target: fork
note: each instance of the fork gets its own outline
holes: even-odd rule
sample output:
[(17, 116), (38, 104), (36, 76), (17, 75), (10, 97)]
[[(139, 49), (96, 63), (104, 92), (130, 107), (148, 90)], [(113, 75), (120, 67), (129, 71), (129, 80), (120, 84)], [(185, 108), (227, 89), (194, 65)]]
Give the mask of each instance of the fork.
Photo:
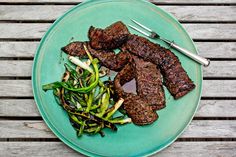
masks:
[(131, 19), (133, 22), (148, 32), (143, 31), (140, 29), (131, 25), (128, 25), (128, 26), (137, 31), (150, 38), (155, 39), (159, 39), (163, 41), (169, 45), (169, 46), (174, 48), (185, 55), (199, 63), (206, 67), (210, 65), (210, 60), (193, 53), (190, 51), (180, 46), (175, 43), (173, 42), (175, 41), (171, 41), (162, 37), (157, 33), (149, 28), (140, 23), (135, 20)]

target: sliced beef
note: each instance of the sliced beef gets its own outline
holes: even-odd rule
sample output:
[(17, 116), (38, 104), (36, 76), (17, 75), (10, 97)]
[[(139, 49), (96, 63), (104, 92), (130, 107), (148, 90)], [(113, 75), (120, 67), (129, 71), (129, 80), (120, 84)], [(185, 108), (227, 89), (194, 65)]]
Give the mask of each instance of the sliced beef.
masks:
[(115, 54), (114, 51), (108, 50), (95, 50), (89, 46), (88, 42), (82, 42), (76, 41), (78, 42), (73, 42), (62, 48), (63, 51), (70, 55), (74, 56), (85, 57), (87, 56), (83, 46), (84, 43), (87, 47), (92, 56), (99, 59), (102, 65), (112, 70), (116, 71), (120, 71), (130, 60), (130, 54), (126, 52), (120, 52), (119, 54)]
[(124, 84), (130, 81), (134, 78), (134, 69), (132, 65), (131, 64), (130, 62), (129, 64), (125, 65), (125, 67), (119, 72), (117, 74), (114, 80), (114, 83), (115, 91), (119, 98), (120, 97), (124, 97), (125, 92), (124, 91), (122, 87)]
[(119, 47), (127, 40), (129, 33), (129, 32), (126, 26), (120, 21), (117, 22), (104, 29), (96, 28), (92, 26), (90, 28), (88, 34), (88, 36), (90, 40), (90, 44), (92, 48), (97, 49), (114, 49)]
[(151, 106), (148, 105), (146, 101), (137, 95), (135, 95), (131, 93), (126, 93), (126, 97), (124, 99), (124, 108), (126, 111), (129, 117), (131, 117), (133, 123), (137, 125), (145, 125), (150, 124), (157, 120), (158, 118), (158, 117), (157, 113), (153, 111)]
[(159, 68), (154, 64), (150, 62), (144, 60), (135, 56), (133, 56), (133, 60), (135, 75), (137, 92), (139, 96), (146, 100), (153, 110), (157, 110), (161, 109), (165, 107), (165, 96), (163, 87), (162, 82), (162, 77)]
[(149, 105), (147, 104), (149, 103), (139, 96), (131, 93), (127, 93), (123, 91), (122, 86), (123, 85), (133, 79), (134, 76), (133, 75), (132, 65), (131, 64), (127, 64), (116, 76), (114, 80), (114, 84), (115, 90), (118, 96), (123, 98), (124, 100), (124, 108), (126, 111), (128, 115), (132, 120), (134, 124), (139, 125), (145, 125), (153, 123), (158, 117), (157, 113), (153, 111), (152, 107)]
[(77, 56), (82, 57), (87, 56), (83, 46), (85, 43), (87, 46), (87, 42), (83, 42), (77, 41), (76, 42), (72, 42), (70, 43), (66, 46), (61, 48), (61, 50), (68, 54), (72, 56)]
[(138, 56), (143, 58), (144, 60), (149, 61), (159, 66), (160, 69), (164, 79), (165, 83), (166, 86), (175, 99), (177, 99), (183, 96), (195, 88), (195, 86), (191, 79), (189, 77), (186, 72), (181, 65), (181, 64), (178, 58), (171, 51), (164, 48), (157, 44), (151, 42), (145, 38), (134, 35), (130, 35), (128, 40), (121, 49), (126, 50)]

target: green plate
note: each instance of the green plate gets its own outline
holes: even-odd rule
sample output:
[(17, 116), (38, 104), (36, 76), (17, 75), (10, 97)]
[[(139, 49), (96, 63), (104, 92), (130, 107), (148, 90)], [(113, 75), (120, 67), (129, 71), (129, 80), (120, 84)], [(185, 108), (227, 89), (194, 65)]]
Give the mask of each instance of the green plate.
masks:
[[(202, 73), (201, 66), (178, 52), (174, 50), (172, 50), (179, 58), (184, 68), (197, 86), (194, 90), (179, 100), (174, 100), (167, 90), (165, 89), (167, 104), (166, 108), (158, 112), (159, 118), (154, 124), (147, 126), (137, 126), (130, 124), (122, 126), (118, 126), (118, 132), (112, 132), (109, 130), (105, 130), (106, 135), (103, 139), (100, 135), (92, 136), (85, 135), (81, 138), (78, 138), (75, 131), (70, 124), (67, 115), (63, 110), (56, 102), (51, 91), (44, 92), (41, 87), (45, 84), (60, 80), (65, 67), (61, 62), (61, 47), (68, 44), (72, 37), (76, 40), (88, 40), (87, 35), (88, 28), (92, 25), (96, 27), (104, 28), (114, 22), (120, 20), (127, 24), (132, 24), (130, 18), (135, 19), (155, 30), (162, 36), (174, 41), (178, 44), (190, 50), (194, 53), (198, 53), (193, 42), (185, 30), (177, 20), (161, 9), (150, 3), (143, 0), (96, 0), (94, 1), (87, 1), (74, 7), (57, 20), (48, 30), (42, 39), (35, 56), (33, 68), (32, 81), (34, 96), (36, 102), (39, 110), (44, 120), (48, 126), (60, 140), (75, 150), (89, 156), (145, 156), (153, 154), (161, 150), (171, 144), (183, 131), (190, 122), (197, 108), (201, 94), (202, 82)], [(158, 40), (152, 41), (167, 47), (167, 45)], [(133, 33), (138, 34), (136, 31), (130, 30)]]

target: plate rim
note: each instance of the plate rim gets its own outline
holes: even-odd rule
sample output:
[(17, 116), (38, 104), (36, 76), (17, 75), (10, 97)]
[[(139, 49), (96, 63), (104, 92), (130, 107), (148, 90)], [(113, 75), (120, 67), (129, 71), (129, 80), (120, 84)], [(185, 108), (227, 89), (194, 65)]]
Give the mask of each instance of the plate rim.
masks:
[[(122, 1), (126, 1), (130, 2), (130, 0), (95, 0), (97, 1), (89, 0), (85, 0), (85, 1), (77, 5), (76, 5), (68, 10), (56, 19), (50, 26), (42, 37), (38, 46), (35, 52), (32, 69), (32, 79), (31, 83), (33, 91), (34, 100), (38, 109), (39, 112), (43, 119), (43, 120), (54, 134), (55, 135), (65, 144), (74, 150), (85, 155), (90, 156), (98, 156), (100, 155), (93, 152), (88, 151), (77, 146), (70, 141), (61, 134), (54, 126), (50, 121), (44, 112), (41, 102), (38, 95), (37, 86), (36, 71), (38, 58), (41, 50), (41, 48), (47, 38), (48, 35), (59, 22), (69, 14), (81, 6), (91, 2), (95, 4), (95, 5), (100, 2), (108, 2), (117, 1), (121, 2)], [(181, 132), (178, 133), (172, 140), (168, 141), (168, 143), (163, 146), (159, 146), (161, 147), (159, 149), (151, 150), (150, 151), (145, 153), (144, 156), (149, 156), (157, 153), (161, 151), (172, 144), (179, 136), (181, 136), (186, 129), (192, 121), (193, 117), (194, 117), (199, 106), (200, 101), (202, 93), (202, 83), (203, 81), (202, 66), (200, 66), (200, 72), (199, 93), (199, 97), (197, 101), (197, 104), (194, 111), (192, 116), (187, 123)], [(192, 43), (193, 47), (198, 55), (198, 51), (194, 42), (180, 22), (171, 14), (165, 10), (157, 6), (146, 0), (134, 0), (132, 1), (143, 2), (155, 8), (156, 7), (157, 8), (168, 16), (175, 22), (179, 25), (181, 29), (186, 35)]]

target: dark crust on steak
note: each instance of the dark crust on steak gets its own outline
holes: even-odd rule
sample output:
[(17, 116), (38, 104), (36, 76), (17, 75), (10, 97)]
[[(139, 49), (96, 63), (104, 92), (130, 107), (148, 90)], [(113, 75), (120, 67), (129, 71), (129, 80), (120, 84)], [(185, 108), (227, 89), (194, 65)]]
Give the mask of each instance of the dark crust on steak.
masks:
[(111, 25), (104, 29), (96, 28), (92, 26), (90, 28), (88, 34), (88, 36), (90, 40), (90, 44), (92, 48), (97, 49), (114, 49), (119, 47), (124, 43), (125, 43), (127, 39), (129, 34), (130, 34), (127, 27), (120, 21), (117, 22)]
[(68, 54), (72, 56), (77, 56), (82, 57), (87, 56), (83, 46), (83, 44), (86, 44), (87, 46), (87, 42), (83, 42), (77, 41), (76, 42), (72, 42), (70, 43), (66, 46), (61, 48), (61, 50)]
[(133, 56), (133, 60), (135, 75), (137, 91), (138, 95), (148, 102), (148, 103), (152, 108), (154, 110), (159, 110), (165, 107), (165, 96), (163, 87), (162, 82), (162, 77), (159, 68), (154, 64), (150, 62), (145, 61), (142, 59), (135, 56)]
[(151, 42), (145, 38), (134, 35), (130, 35), (128, 40), (121, 49), (126, 50), (142, 58), (147, 61), (149, 61), (159, 66), (160, 69), (164, 79), (164, 83), (170, 92), (174, 97), (176, 99), (177, 99), (183, 96), (195, 88), (195, 86), (191, 79), (189, 77), (186, 72), (181, 65), (181, 64), (178, 58), (171, 51), (164, 48), (157, 44), (155, 44)]
[(114, 83), (115, 91), (119, 98), (120, 97), (124, 97), (125, 92), (123, 91), (122, 86), (126, 83), (130, 81), (134, 78), (134, 69), (130, 63), (128, 64), (118, 73), (117, 74), (114, 80)]
[(133, 79), (133, 74), (132, 65), (128, 64), (115, 76), (114, 82), (115, 90), (118, 96), (123, 98), (124, 99), (124, 103), (123, 104), (126, 111), (128, 115), (132, 120), (133, 123), (137, 125), (145, 125), (153, 123), (154, 121), (158, 119), (158, 116), (156, 112), (154, 112), (152, 108), (144, 99), (137, 95), (135, 95), (131, 93), (125, 93), (122, 88), (122, 85), (129, 81)]
[(145, 100), (141, 98), (137, 95), (135, 95), (131, 93), (126, 93), (126, 97), (124, 99), (124, 108), (126, 111), (128, 115), (132, 120), (133, 123), (137, 125), (145, 125), (150, 124), (157, 120), (158, 118), (158, 117), (157, 113), (153, 111), (151, 106), (149, 106)]
[(83, 44), (85, 44), (93, 57), (98, 58), (102, 65), (112, 70), (116, 71), (120, 71), (126, 64), (130, 62), (130, 54), (127, 52), (120, 52), (119, 54), (115, 54), (113, 51), (109, 50), (96, 50), (92, 49), (88, 43), (89, 42), (82, 42), (76, 41), (78, 42), (73, 42), (62, 48), (63, 51), (68, 54), (73, 56), (86, 57), (87, 57), (87, 55), (84, 49)]

